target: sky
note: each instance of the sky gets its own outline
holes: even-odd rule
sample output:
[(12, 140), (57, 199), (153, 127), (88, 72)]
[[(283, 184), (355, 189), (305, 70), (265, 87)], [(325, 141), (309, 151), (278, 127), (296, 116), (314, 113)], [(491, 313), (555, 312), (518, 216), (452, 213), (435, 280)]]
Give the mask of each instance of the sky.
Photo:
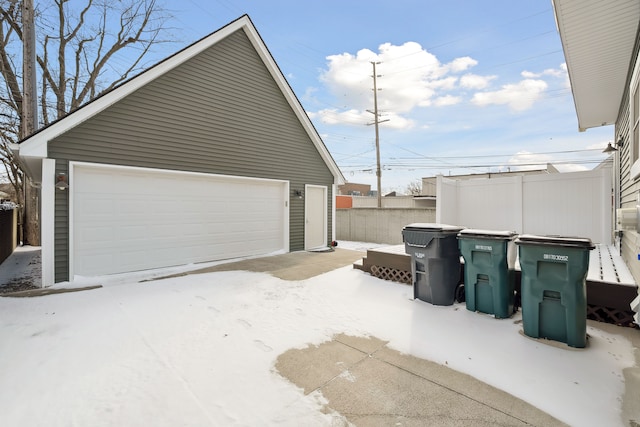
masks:
[[(0, 411), (5, 426), (80, 426), (271, 425), (339, 425), (334, 415), (322, 410), (322, 396), (315, 393), (304, 396), (303, 390), (279, 375), (274, 367), (278, 356), (288, 350), (329, 341), (334, 335), (371, 336), (388, 342), (391, 349), (441, 364), (475, 377), (528, 402), (571, 426), (624, 426), (621, 411), (625, 387), (624, 370), (635, 365), (634, 346), (623, 333), (635, 330), (588, 321), (589, 342), (584, 350), (523, 336), (521, 311), (508, 320), (466, 310), (464, 304), (437, 306), (413, 299), (413, 287), (376, 278), (349, 266), (305, 280), (285, 281), (265, 273), (233, 271), (191, 275), (139, 283), (141, 279), (202, 267), (194, 266), (84, 279), (55, 286), (104, 285), (100, 289), (30, 298), (0, 298), (0, 365), (12, 368), (0, 370)], [(357, 373), (347, 370), (339, 377), (360, 382)], [(358, 242), (343, 242), (345, 247), (355, 248)]]
[(174, 37), (178, 42), (162, 46), (169, 53), (203, 37), (244, 14), (249, 15), (286, 78), (348, 181), (376, 185), (376, 163), (374, 113), (372, 61), (376, 63), (380, 148), (383, 192), (406, 190), (408, 184), (427, 176), (493, 172), (544, 167), (550, 161), (562, 172), (591, 169), (607, 157), (600, 152), (613, 137), (613, 125), (579, 132), (563, 53), (550, 0), (432, 1), (399, 0), (394, 2), (349, 0), (314, 2), (279, 0), (264, 1), (234, 0), (188, 0), (179, 2), (167, 0), (166, 6), (173, 12)]
[[(156, 45), (146, 64), (152, 65), (242, 16), (248, 14), (348, 182), (370, 184), (376, 189), (376, 145), (372, 62), (376, 63), (380, 158), (383, 194), (393, 191), (403, 192), (422, 177), (545, 168), (549, 161), (563, 172), (591, 169), (607, 157), (600, 152), (613, 137), (613, 125), (579, 132), (562, 48), (556, 26), (551, 0), (451, 0), (447, 1), (419, 0), (375, 1), (369, 0), (326, 0), (319, 3), (284, 0), (159, 0), (171, 17), (165, 37), (169, 42)], [(113, 72), (128, 64), (113, 57)], [(69, 6), (76, 9), (85, 1), (73, 0)], [(44, 0), (35, 2), (37, 8), (47, 8)]]

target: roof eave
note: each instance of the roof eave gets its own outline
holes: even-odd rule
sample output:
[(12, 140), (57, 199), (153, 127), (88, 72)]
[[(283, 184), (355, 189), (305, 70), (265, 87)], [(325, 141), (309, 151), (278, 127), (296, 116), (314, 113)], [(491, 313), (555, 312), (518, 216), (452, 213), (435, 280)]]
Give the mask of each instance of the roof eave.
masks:
[(34, 184), (39, 184), (42, 179), (42, 161), (43, 157), (29, 153), (25, 153), (20, 144), (10, 143), (9, 147), (15, 157), (23, 170)]
[(625, 0), (589, 2), (578, 0), (553, 0), (552, 3), (566, 61), (578, 122), (578, 126), (581, 131), (591, 128), (611, 125), (616, 123), (622, 100), (627, 89), (627, 76), (640, 21), (640, 3), (636, 0)]

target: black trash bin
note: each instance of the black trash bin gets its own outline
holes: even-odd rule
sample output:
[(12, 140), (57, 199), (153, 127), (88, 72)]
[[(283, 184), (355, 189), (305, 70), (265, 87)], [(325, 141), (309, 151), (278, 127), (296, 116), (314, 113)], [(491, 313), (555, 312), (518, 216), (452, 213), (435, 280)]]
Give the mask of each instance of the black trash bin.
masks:
[(457, 235), (464, 227), (433, 223), (414, 223), (404, 227), (402, 231), (406, 254), (411, 255), (412, 277), (414, 292), (414, 298), (437, 305), (451, 305), (455, 302), (456, 288), (460, 282), (461, 274), (460, 251), (458, 246)]
[(521, 285), (521, 295), (523, 322), (523, 328), (525, 335), (536, 338), (546, 338), (566, 343), (570, 346), (580, 348), (586, 346), (586, 315), (587, 309), (586, 278), (588, 271), (590, 250), (595, 248), (590, 239), (555, 236), (522, 235), (515, 242), (519, 248), (519, 255), (522, 274)]

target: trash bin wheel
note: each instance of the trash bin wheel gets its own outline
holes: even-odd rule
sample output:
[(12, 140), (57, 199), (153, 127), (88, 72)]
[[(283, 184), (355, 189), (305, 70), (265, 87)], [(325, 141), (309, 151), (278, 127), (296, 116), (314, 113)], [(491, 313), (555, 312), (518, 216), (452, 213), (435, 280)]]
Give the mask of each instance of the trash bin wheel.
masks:
[(513, 313), (517, 313), (520, 307), (522, 306), (521, 301), (521, 295), (519, 291), (516, 291), (514, 299), (513, 312)]
[(460, 284), (456, 287), (455, 294), (455, 298), (458, 303), (462, 303), (465, 302), (466, 298), (465, 297), (465, 293), (464, 284)]

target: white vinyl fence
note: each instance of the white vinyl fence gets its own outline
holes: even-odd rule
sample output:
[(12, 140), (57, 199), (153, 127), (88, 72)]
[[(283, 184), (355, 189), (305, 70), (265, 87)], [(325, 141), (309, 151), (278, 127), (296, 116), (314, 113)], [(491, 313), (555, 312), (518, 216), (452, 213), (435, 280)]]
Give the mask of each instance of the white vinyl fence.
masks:
[(437, 177), (437, 195), (436, 222), (490, 230), (512, 230), (521, 234), (558, 235), (590, 238), (594, 243), (610, 244), (612, 240), (612, 229), (613, 192), (612, 169), (609, 165), (594, 170), (585, 172), (562, 173), (469, 180), (454, 180), (441, 176)]

